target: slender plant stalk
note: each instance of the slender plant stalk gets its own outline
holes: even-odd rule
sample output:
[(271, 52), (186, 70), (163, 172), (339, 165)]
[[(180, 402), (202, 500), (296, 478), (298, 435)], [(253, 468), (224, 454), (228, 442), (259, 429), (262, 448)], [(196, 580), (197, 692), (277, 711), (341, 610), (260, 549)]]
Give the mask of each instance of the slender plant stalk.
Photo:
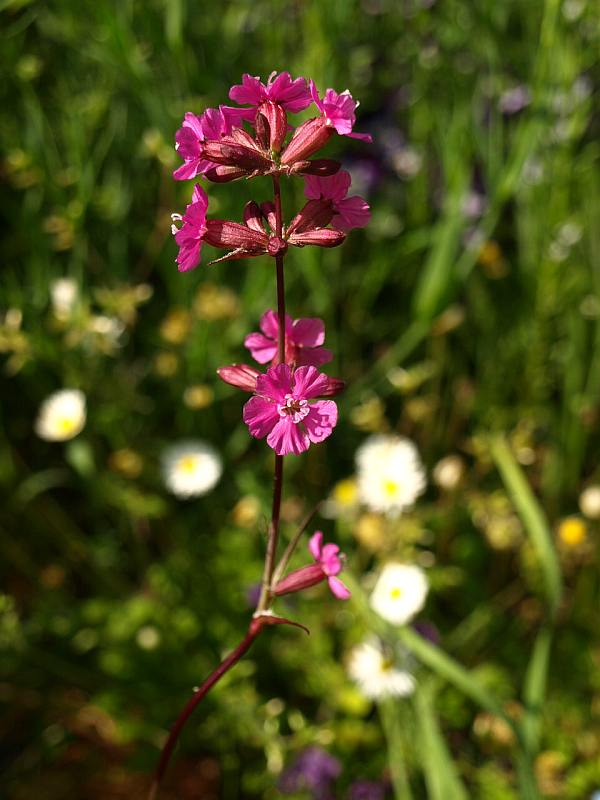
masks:
[[(283, 456), (275, 455), (272, 512), (270, 522), (260, 598), (253, 618), (246, 634), (240, 643), (209, 676), (188, 702), (178, 717), (163, 748), (153, 782), (147, 800), (156, 800), (162, 779), (166, 771), (179, 736), (188, 719), (201, 701), (222, 676), (243, 657), (262, 630), (272, 601), (272, 587), (278, 546), (283, 477)], [(285, 363), (285, 316), (284, 253), (275, 256), (278, 324), (278, 344), (277, 363)], [(278, 175), (274, 175), (273, 180), (275, 215), (276, 219), (276, 236), (282, 239), (283, 231), (280, 180)], [(301, 529), (301, 534), (312, 518), (314, 511)], [(294, 547), (299, 538), (299, 534), (294, 540)], [(287, 556), (288, 561), (292, 553), (293, 547)]]
[(261, 631), (263, 626), (259, 620), (253, 618), (245, 636), (240, 643), (220, 664), (194, 693), (180, 714), (172, 728), (163, 749), (151, 788), (147, 800), (153, 800), (157, 798), (161, 782), (182, 729), (196, 707), (211, 689), (229, 669), (235, 665), (249, 649), (254, 641)]
[[(259, 615), (269, 608), (271, 597), (271, 589), (277, 551), (283, 478), (283, 456), (275, 455), (272, 513), (267, 546), (260, 599), (255, 613)], [(276, 281), (278, 324), (278, 342), (277, 363), (285, 363), (285, 318), (286, 314), (285, 299), (284, 268), (284, 254), (276, 255)], [(282, 239), (283, 231), (280, 181), (279, 175), (273, 175), (274, 202), (276, 221), (276, 236)]]

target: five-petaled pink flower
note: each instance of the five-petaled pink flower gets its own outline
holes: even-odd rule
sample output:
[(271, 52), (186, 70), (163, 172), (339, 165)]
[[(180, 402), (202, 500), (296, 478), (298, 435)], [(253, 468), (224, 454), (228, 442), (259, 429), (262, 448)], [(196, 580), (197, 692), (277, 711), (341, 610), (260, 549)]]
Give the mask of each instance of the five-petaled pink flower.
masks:
[(309, 541), (308, 548), (315, 561), (314, 564), (304, 566), (288, 574), (275, 585), (273, 592), (277, 597), (305, 589), (327, 580), (330, 588), (335, 597), (344, 600), (348, 599), (351, 595), (350, 591), (337, 576), (341, 572), (343, 565), (339, 546), (331, 543), (323, 545), (323, 535), (322, 531), (316, 531)]
[[(332, 360), (333, 356), (332, 352), (322, 346), (325, 339), (325, 330), (323, 321), (318, 318), (301, 318), (293, 321), (290, 316), (286, 314), (285, 331), (285, 362), (291, 366), (319, 366)], [(256, 332), (250, 333), (245, 339), (244, 343), (258, 363), (264, 364), (270, 361), (276, 362), (278, 349), (278, 338), (279, 326), (277, 314), (272, 310), (267, 310), (260, 319), (260, 328), (262, 333)]]
[(187, 112), (181, 127), (177, 132), (175, 138), (176, 143), (175, 148), (177, 152), (184, 160), (184, 164), (173, 172), (173, 177), (178, 180), (186, 180), (205, 173), (217, 164), (204, 158), (202, 154), (202, 145), (205, 140), (218, 140), (231, 133), (233, 127), (240, 125), (243, 117), (241, 110), (221, 106), (217, 109), (209, 108), (200, 116)]
[(255, 395), (244, 405), (243, 418), (252, 436), (261, 439), (267, 437), (267, 443), (280, 456), (291, 453), (299, 454), (307, 450), (311, 443), (318, 443), (329, 437), (337, 422), (337, 405), (331, 400), (308, 401), (328, 393), (329, 378), (312, 366), (302, 366), (294, 370), (286, 363), (268, 369), (266, 374), (258, 376)]
[(202, 240), (207, 231), (206, 218), (208, 203), (208, 196), (201, 186), (197, 184), (194, 188), (191, 204), (187, 206), (184, 215), (172, 214), (173, 222), (179, 221), (183, 223), (180, 229), (173, 223), (172, 232), (179, 249), (176, 260), (180, 272), (191, 270), (199, 264)]
[(320, 200), (330, 200), (333, 208), (336, 213), (331, 222), (333, 227), (343, 231), (348, 231), (354, 228), (366, 227), (370, 219), (370, 213), (369, 206), (365, 200), (358, 196), (346, 197), (351, 183), (351, 177), (349, 173), (343, 170), (329, 177), (305, 176), (305, 196), (311, 199)]
[(321, 567), (323, 572), (327, 577), (329, 586), (333, 594), (339, 599), (348, 599), (351, 594), (348, 589), (340, 579), (336, 577), (342, 570), (342, 561), (339, 554), (340, 549), (338, 545), (330, 543), (323, 545), (323, 533), (320, 531), (316, 531), (309, 541), (309, 550), (314, 559)]
[(334, 128), (338, 134), (368, 142), (372, 142), (371, 134), (353, 133), (352, 129), (356, 120), (355, 110), (359, 104), (353, 98), (348, 89), (339, 94), (331, 88), (327, 89), (321, 101), (315, 83), (311, 79), (310, 84), (310, 91), (314, 102), (321, 113), (327, 127)]
[(270, 100), (278, 104), (291, 113), (297, 113), (308, 107), (312, 101), (311, 95), (305, 78), (300, 77), (293, 80), (287, 71), (278, 74), (275, 70), (269, 77), (266, 85), (261, 82), (259, 76), (243, 75), (241, 85), (235, 85), (230, 89), (229, 97), (241, 105), (249, 105), (255, 110), (263, 101)]

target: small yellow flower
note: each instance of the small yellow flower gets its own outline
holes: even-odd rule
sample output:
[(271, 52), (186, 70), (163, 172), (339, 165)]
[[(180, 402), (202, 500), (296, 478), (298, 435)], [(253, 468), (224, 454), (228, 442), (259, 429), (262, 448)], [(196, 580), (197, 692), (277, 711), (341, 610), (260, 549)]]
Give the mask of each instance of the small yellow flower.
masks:
[(332, 499), (342, 507), (351, 507), (355, 505), (358, 499), (358, 493), (356, 480), (353, 478), (347, 478), (338, 482), (334, 487), (332, 494)]
[(172, 377), (177, 371), (179, 364), (178, 358), (174, 353), (168, 352), (159, 352), (154, 359), (154, 369), (157, 374), (162, 377)]
[(563, 546), (576, 548), (586, 540), (587, 530), (585, 523), (579, 517), (568, 517), (560, 522), (558, 528), (558, 538)]
[(233, 522), (240, 527), (247, 528), (251, 528), (255, 526), (261, 514), (261, 505), (259, 499), (252, 495), (246, 495), (241, 498), (234, 507), (232, 513)]
[(161, 337), (171, 344), (177, 345), (185, 341), (189, 334), (192, 326), (192, 318), (190, 312), (183, 308), (173, 308), (164, 319), (160, 327), (160, 333)]
[(207, 407), (213, 402), (214, 396), (214, 392), (208, 385), (198, 384), (186, 388), (184, 392), (183, 399), (185, 405), (192, 410), (199, 410)]
[(109, 458), (109, 465), (111, 469), (129, 478), (137, 478), (142, 471), (143, 463), (141, 456), (133, 450), (123, 448), (112, 453)]

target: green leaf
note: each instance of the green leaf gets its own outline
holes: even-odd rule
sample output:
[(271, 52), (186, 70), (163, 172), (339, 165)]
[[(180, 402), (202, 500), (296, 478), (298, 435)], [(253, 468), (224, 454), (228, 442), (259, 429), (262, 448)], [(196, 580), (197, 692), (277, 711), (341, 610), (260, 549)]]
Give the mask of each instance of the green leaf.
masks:
[(506, 488), (525, 527), (526, 531), (537, 554), (543, 571), (546, 595), (553, 617), (559, 605), (562, 591), (562, 583), (558, 560), (547, 521), (544, 514), (510, 448), (505, 438), (499, 434), (490, 439), (491, 454), (501, 475)]
[(420, 751), (422, 755), (422, 765), (424, 770), (429, 800), (467, 800), (468, 795), (458, 775), (457, 770), (438, 724), (434, 708), (435, 692), (431, 681), (420, 683), (414, 698), (416, 716), (419, 729)]

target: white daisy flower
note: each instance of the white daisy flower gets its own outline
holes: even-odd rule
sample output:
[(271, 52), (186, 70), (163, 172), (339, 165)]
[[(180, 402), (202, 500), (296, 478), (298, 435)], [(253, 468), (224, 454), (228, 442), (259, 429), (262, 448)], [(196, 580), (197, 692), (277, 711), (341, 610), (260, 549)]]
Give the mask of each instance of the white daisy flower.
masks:
[(428, 582), (424, 571), (417, 566), (398, 563), (387, 563), (381, 572), (370, 598), (370, 605), (376, 613), (388, 622), (399, 625), (407, 624), (424, 606), (428, 591)]
[(392, 696), (407, 696), (413, 693), (415, 686), (415, 680), (413, 676), (407, 669), (396, 663), (396, 659), (385, 653), (376, 638), (370, 638), (351, 650), (347, 668), (350, 676), (358, 685), (365, 697), (372, 699), (381, 699)]
[(579, 506), (582, 513), (590, 519), (600, 519), (600, 485), (592, 485), (583, 490), (579, 498)]
[(212, 489), (218, 481), (222, 473), (222, 462), (220, 456), (212, 447), (201, 441), (195, 440), (190, 440), (176, 444), (165, 451), (162, 458), (163, 477), (167, 487), (176, 497), (185, 498), (203, 495)]
[(73, 389), (64, 389), (51, 394), (41, 405), (35, 425), (35, 431), (39, 437), (48, 441), (65, 441), (71, 439), (81, 432), (86, 422), (86, 400), (83, 392)]
[(358, 477), (359, 495), (362, 502), (372, 510), (391, 515), (396, 515), (405, 509), (413, 505), (416, 499), (424, 490), (426, 485), (425, 472), (415, 445), (408, 439), (394, 435), (376, 435), (371, 437), (357, 450), (356, 457)]
[(78, 287), (76, 282), (70, 278), (61, 278), (52, 282), (50, 286), (50, 293), (53, 311), (55, 316), (60, 320), (64, 321), (68, 319), (71, 315), (78, 298)]

